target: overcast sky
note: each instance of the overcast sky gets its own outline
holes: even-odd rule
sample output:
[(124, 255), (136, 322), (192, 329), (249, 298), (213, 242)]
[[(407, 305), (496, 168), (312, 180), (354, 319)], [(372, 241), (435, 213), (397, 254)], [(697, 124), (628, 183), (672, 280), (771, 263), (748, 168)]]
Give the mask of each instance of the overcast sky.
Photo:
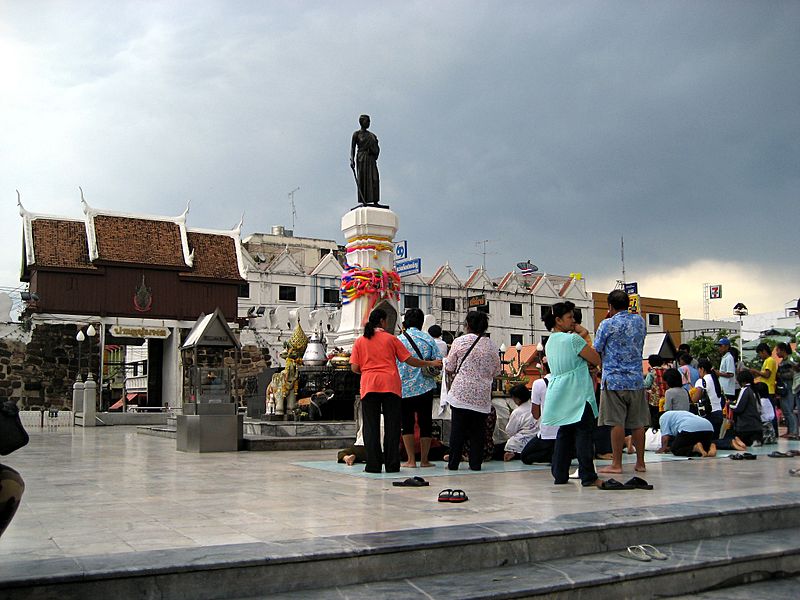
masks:
[(684, 317), (701, 318), (703, 282), (723, 285), (723, 299), (712, 303), (712, 317), (728, 318), (734, 303), (743, 302), (754, 312), (777, 310), (800, 293), (798, 258), (800, 175), (800, 2), (608, 2), (242, 2), (0, 1), (0, 231), (7, 243), (0, 259), (0, 286), (18, 287), (22, 234), (15, 189), (29, 211), (81, 217), (79, 184), (92, 207), (177, 216), (191, 200), (190, 227), (231, 228), (245, 213), (244, 235), (292, 223), (288, 193), (297, 187), (295, 234), (341, 240), (340, 215), (357, 203), (348, 145), (360, 113), (369, 113), (380, 144), (381, 196), (401, 218), (398, 239), (409, 240), (409, 255), (422, 258), (427, 276), (447, 260), (463, 278), (469, 265), (481, 265), (485, 239), (487, 269), (497, 277), (527, 258), (549, 273), (582, 272), (591, 290), (608, 291), (621, 276), (620, 237), (624, 235), (627, 279), (639, 281), (642, 295), (679, 299)]

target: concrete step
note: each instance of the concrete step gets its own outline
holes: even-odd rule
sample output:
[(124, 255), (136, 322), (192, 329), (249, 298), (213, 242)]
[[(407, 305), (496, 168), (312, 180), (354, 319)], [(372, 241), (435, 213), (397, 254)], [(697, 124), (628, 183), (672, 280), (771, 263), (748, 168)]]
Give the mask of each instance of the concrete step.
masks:
[(352, 446), (355, 441), (355, 436), (295, 436), (291, 437), (281, 436), (259, 436), (245, 435), (244, 449), (250, 451), (296, 450), (340, 449)]
[[(354, 585), (353, 594), (368, 590), (371, 599), (391, 596), (389, 589), (401, 590), (392, 597), (459, 598), (522, 598), (545, 594), (583, 598), (610, 597), (643, 597), (692, 593), (747, 575), (800, 572), (800, 495), (788, 493), (751, 496), (563, 515), (544, 521), (529, 519), (295, 540), (29, 561), (4, 560), (0, 573), (0, 598), (83, 600), (87, 598), (158, 598), (162, 600), (276, 597), (300, 591), (292, 598), (350, 597), (339, 592)], [(668, 561), (640, 563), (616, 555), (628, 545), (651, 543), (671, 555)], [(645, 504), (648, 491), (613, 492), (638, 495)], [(422, 596), (405, 595), (422, 586), (429, 586)], [(607, 492), (597, 491), (599, 504)]]
[(350, 436), (355, 437), (357, 432), (354, 421), (265, 421), (246, 419), (244, 423), (244, 434), (250, 436), (281, 437), (339, 436)]
[[(606, 600), (610, 598), (652, 598), (676, 594), (693, 594), (711, 589), (726, 588), (746, 582), (765, 580), (800, 571), (800, 528), (794, 528), (660, 545), (659, 549), (669, 557), (665, 560), (645, 563), (623, 557), (616, 551), (503, 567), (422, 577), (409, 576), (404, 579), (284, 593), (243, 597), (238, 600), (254, 600), (268, 597), (272, 600), (328, 600), (332, 598), (346, 598), (350, 600), (372, 600), (376, 598), (397, 598), (427, 600), (486, 600), (500, 598), (572, 598)], [(458, 556), (453, 555), (454, 568), (458, 563)], [(793, 599), (799, 596), (795, 586)]]
[(137, 434), (147, 435), (172, 439), (177, 439), (177, 427), (168, 425), (152, 426), (141, 426), (137, 427)]

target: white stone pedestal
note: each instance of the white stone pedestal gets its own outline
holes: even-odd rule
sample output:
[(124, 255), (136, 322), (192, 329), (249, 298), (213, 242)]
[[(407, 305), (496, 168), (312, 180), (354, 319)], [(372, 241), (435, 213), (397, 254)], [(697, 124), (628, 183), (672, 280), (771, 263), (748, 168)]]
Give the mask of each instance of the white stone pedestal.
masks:
[[(348, 247), (347, 260), (348, 265), (359, 265), (363, 268), (381, 269), (391, 272), (394, 268), (394, 250), (393, 243), (399, 224), (398, 216), (391, 209), (362, 206), (348, 212), (342, 217), (341, 226)], [(389, 326), (393, 333), (398, 315), (398, 302), (394, 296), (376, 298), (369, 294), (360, 297), (342, 306), (341, 318), (336, 341), (336, 345), (349, 350), (354, 342), (362, 333), (371, 308), (380, 307), (389, 313)], [(378, 246), (379, 249), (370, 248), (356, 249), (360, 246)]]

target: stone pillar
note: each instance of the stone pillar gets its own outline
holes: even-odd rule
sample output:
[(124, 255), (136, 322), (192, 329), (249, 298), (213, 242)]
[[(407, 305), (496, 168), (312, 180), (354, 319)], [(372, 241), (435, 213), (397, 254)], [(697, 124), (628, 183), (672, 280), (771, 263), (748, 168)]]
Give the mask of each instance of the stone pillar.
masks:
[(84, 385), (83, 408), (83, 427), (94, 427), (96, 424), (96, 399), (97, 385), (93, 378), (90, 372)]
[[(347, 244), (347, 262), (351, 267), (357, 265), (365, 269), (380, 269), (386, 272), (394, 272), (394, 237), (400, 224), (396, 213), (388, 209), (370, 206), (361, 206), (350, 211), (342, 217), (341, 228)], [(395, 293), (384, 294), (368, 293), (352, 300), (343, 304), (340, 323), (337, 333), (336, 345), (349, 349), (353, 343), (363, 332), (363, 327), (372, 309), (379, 306), (389, 313), (389, 329), (394, 332), (398, 314), (398, 303)]]
[(72, 405), (73, 414), (75, 414), (83, 412), (83, 405), (84, 383), (79, 379), (73, 384)]

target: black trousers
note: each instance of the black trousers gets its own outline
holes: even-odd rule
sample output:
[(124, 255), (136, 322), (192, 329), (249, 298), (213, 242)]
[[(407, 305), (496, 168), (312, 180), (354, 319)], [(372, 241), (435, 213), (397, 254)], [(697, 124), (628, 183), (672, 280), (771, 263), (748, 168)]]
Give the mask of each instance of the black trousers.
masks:
[(450, 456), (449, 457), (448, 470), (457, 470), (460, 463), (465, 439), (469, 439), (469, 465), (471, 470), (480, 470), (483, 458), (484, 434), (487, 414), (471, 410), (451, 406)]
[(697, 443), (701, 443), (704, 450), (708, 451), (711, 443), (715, 440), (717, 436), (714, 432), (706, 431), (700, 432), (680, 432), (671, 440), (670, 449), (674, 456), (691, 456), (693, 452), (693, 448)]
[(575, 423), (560, 426), (555, 445), (551, 467), (551, 472), (556, 484), (564, 484), (569, 482), (569, 473), (572, 457), (577, 454), (579, 468), (579, 475), (582, 485), (587, 486), (592, 485), (598, 478), (594, 465), (594, 452), (593, 437), (596, 426), (596, 418), (589, 403), (586, 402), (581, 420)]
[(555, 444), (555, 440), (549, 439), (544, 439), (537, 437), (533, 437), (526, 445), (522, 451), (520, 457), (523, 463), (529, 465), (535, 463), (551, 463)]
[[(365, 471), (379, 473), (385, 463), (385, 472), (400, 472), (401, 397), (395, 394), (386, 392), (373, 392), (365, 395), (361, 400), (364, 445), (366, 450), (366, 462)], [(384, 417), (383, 451), (381, 448), (380, 431), (380, 416), (382, 412)]]

